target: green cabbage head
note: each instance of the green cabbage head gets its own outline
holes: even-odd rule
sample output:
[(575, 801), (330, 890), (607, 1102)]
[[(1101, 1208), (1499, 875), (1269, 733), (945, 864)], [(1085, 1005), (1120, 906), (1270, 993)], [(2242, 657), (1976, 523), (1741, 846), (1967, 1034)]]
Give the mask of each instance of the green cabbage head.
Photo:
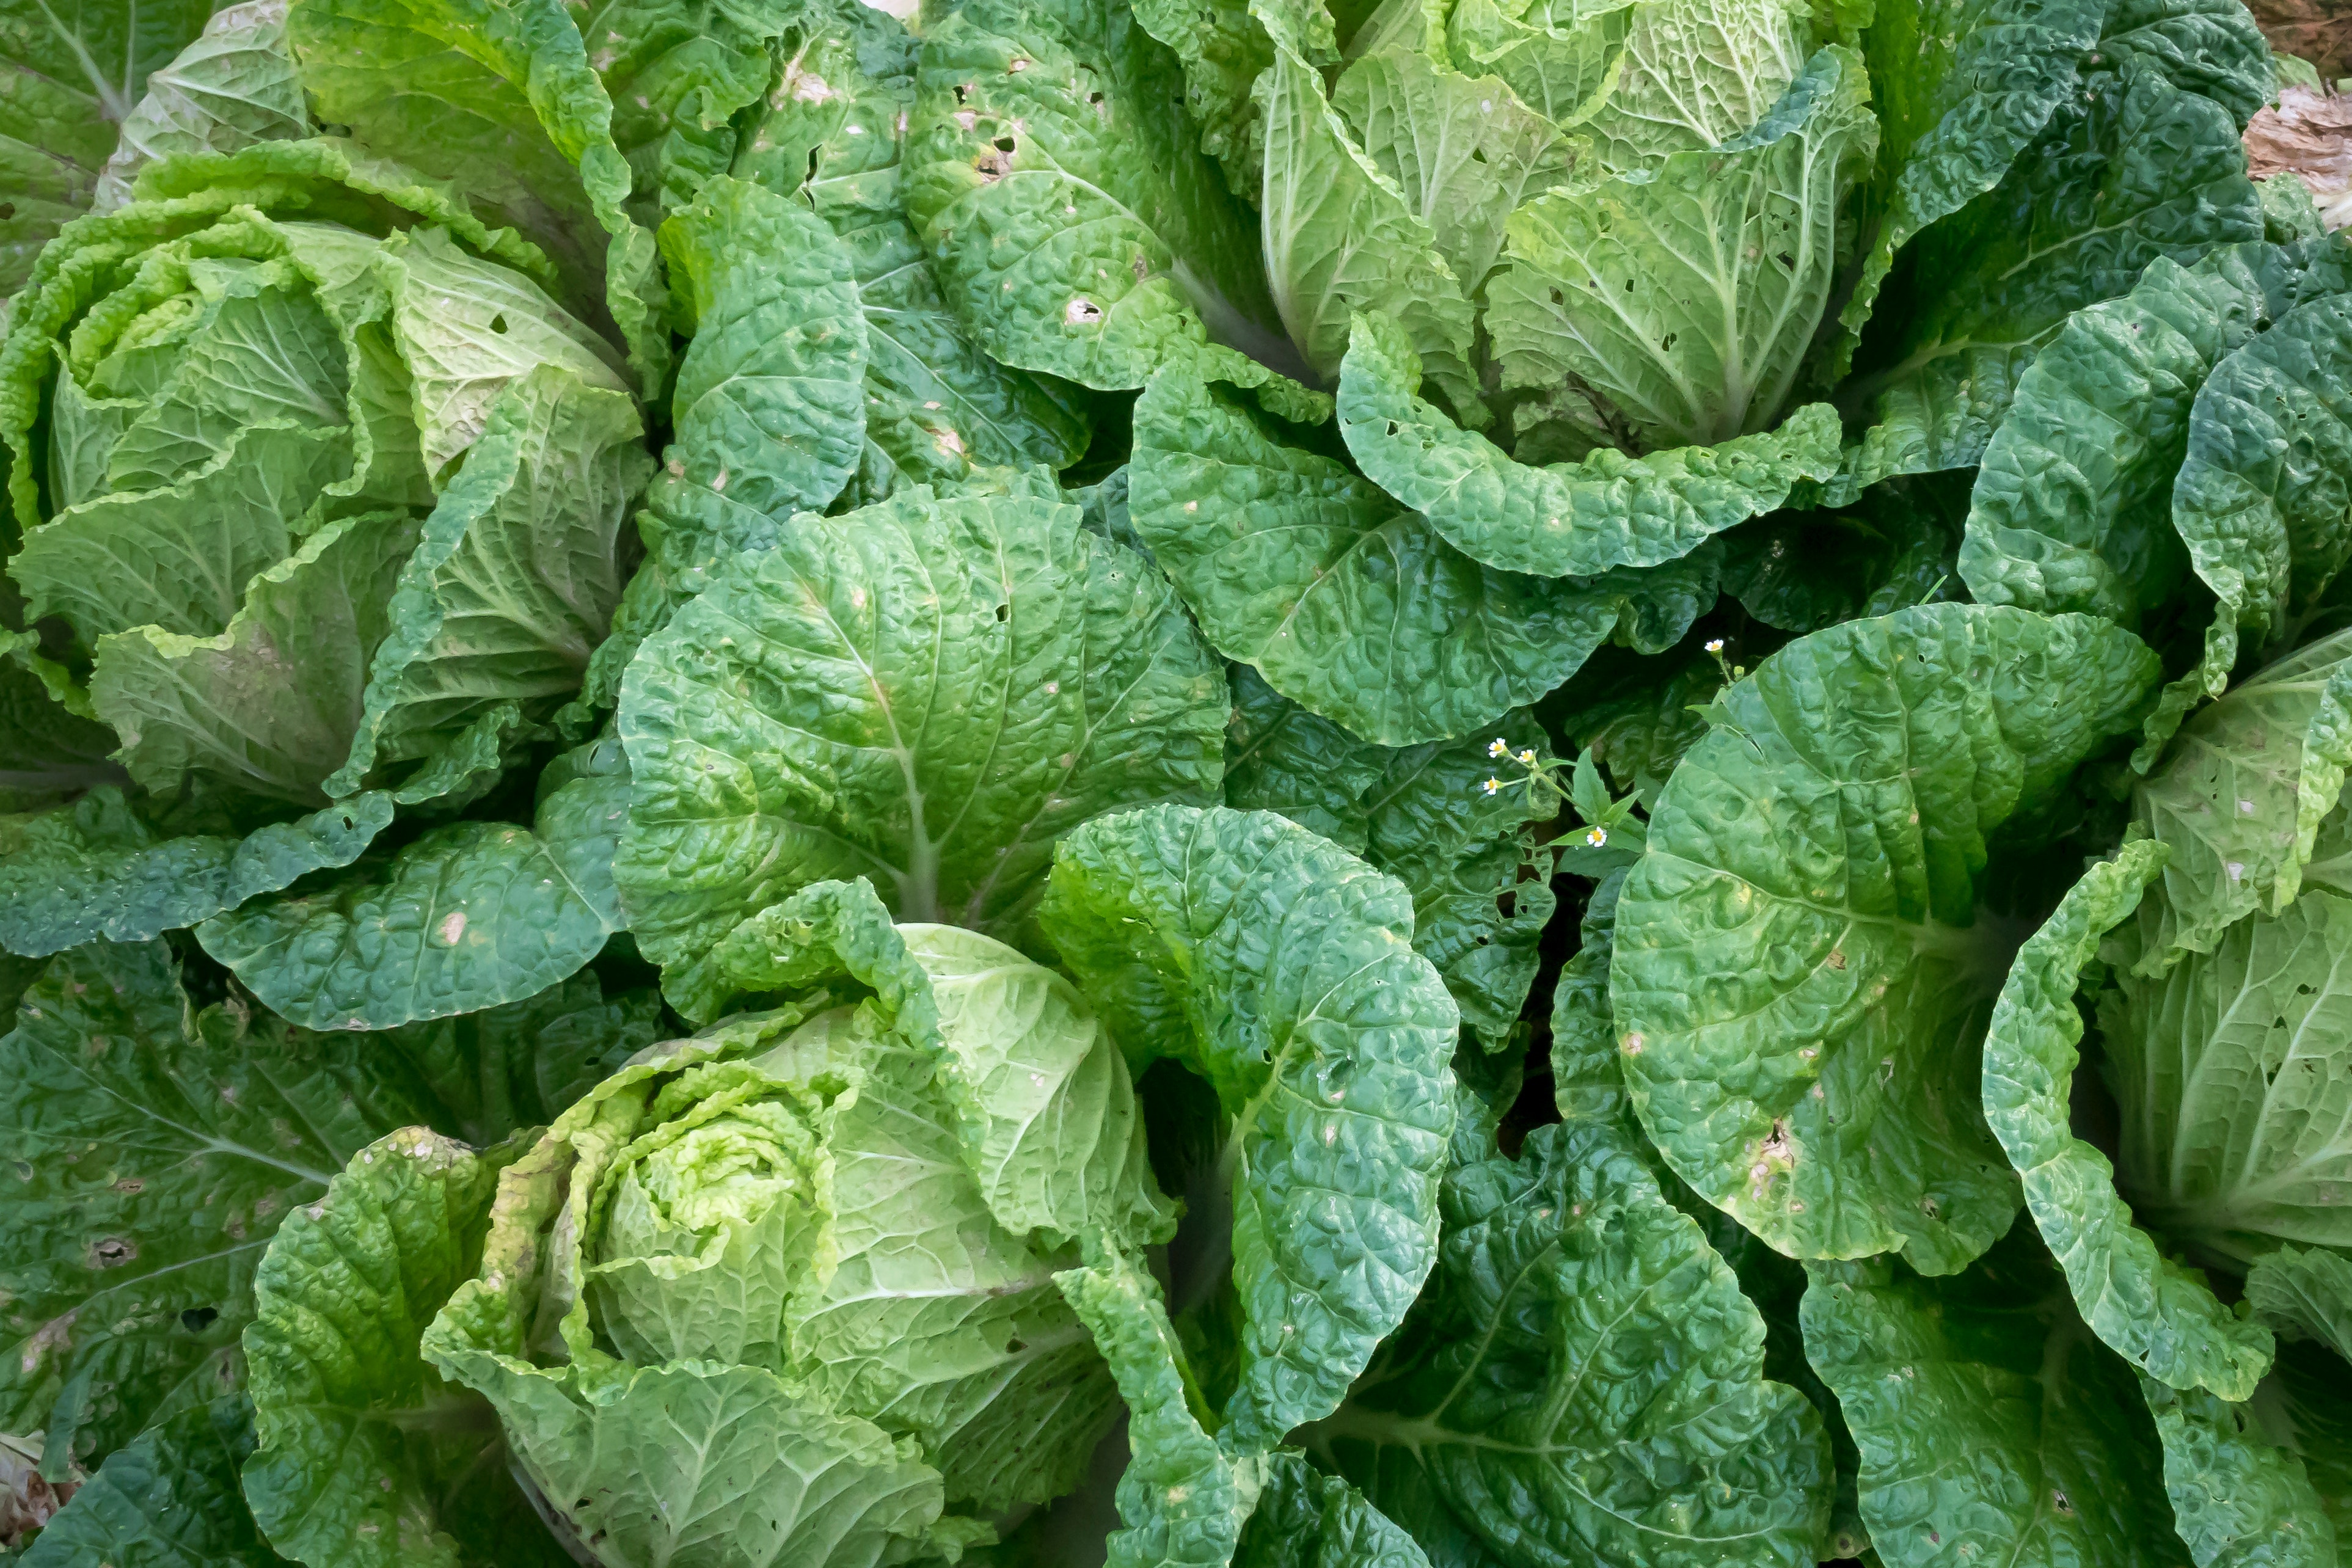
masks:
[(509, 231), (486, 229), (453, 193), (331, 138), (169, 157), (141, 172), (130, 205), (70, 223), (41, 256), (16, 305), (0, 363), (0, 419), (14, 526), (1, 610), (19, 683), (30, 671), (69, 712), (110, 730), (116, 759), (154, 807), (200, 797), (238, 829), (415, 779), (473, 726), (544, 721), (575, 692), (625, 576), (614, 548), (628, 503), (652, 466), (618, 351), (553, 298), (550, 263)]
[(1145, 1165), (1142, 1126), (1124, 1060), (1074, 986), (992, 938), (950, 926), (893, 924), (868, 883), (820, 883), (748, 924), (727, 955), (746, 988), (775, 1005), (642, 1054), (568, 1112), (502, 1179), (478, 1277), (457, 1291), (423, 1340), (426, 1358), (492, 1401), (524, 1469), (581, 1549), (600, 1563), (792, 1563), (802, 1568), (955, 1558), (1076, 1485), (1121, 1406), (1112, 1377), (1053, 1277), (1078, 1264), (1084, 1237), (1135, 1247), (1167, 1238), (1173, 1218)]

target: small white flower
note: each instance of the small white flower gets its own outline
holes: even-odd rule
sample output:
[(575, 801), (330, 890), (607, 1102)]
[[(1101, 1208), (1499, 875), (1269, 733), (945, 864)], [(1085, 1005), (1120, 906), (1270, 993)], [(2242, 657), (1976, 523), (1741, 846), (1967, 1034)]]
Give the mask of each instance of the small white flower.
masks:
[(1604, 829), (1596, 826), (1590, 829), (1584, 836), (1586, 843), (1591, 847), (1598, 848), (1605, 846), (1608, 841), (1608, 834)]
[(1483, 789), (1485, 793), (1491, 796), (1498, 792), (1501, 787), (1501, 781), (1496, 778), (1491, 777), (1484, 782)]
[(1519, 752), (1517, 759), (1523, 765), (1533, 767), (1537, 762), (1538, 758), (1536, 751), (1530, 747)]
[(1491, 758), (1499, 758), (1507, 754), (1509, 748), (1504, 739), (1497, 737), (1490, 743), (1488, 753)]
[(1726, 645), (1725, 641), (1719, 637), (1709, 641), (1704, 644), (1705, 651), (1712, 654), (1718, 654), (1722, 653)]

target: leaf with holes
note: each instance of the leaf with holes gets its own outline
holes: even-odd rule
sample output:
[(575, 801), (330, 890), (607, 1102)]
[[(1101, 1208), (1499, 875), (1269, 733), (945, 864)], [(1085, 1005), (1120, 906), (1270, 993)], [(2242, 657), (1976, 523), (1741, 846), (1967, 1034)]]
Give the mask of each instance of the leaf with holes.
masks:
[(935, 260), (944, 295), (981, 347), (1006, 363), (1107, 390), (1141, 386), (1160, 362), (1191, 357), (1211, 336), (1245, 347), (1279, 341), (1280, 327), (1257, 266), (1254, 226), (1195, 140), (1176, 58), (1114, 0), (984, 0), (955, 11), (928, 37), (919, 67), (904, 173), (907, 208)]
[(740, 556), (643, 651), (624, 683), (618, 725), (635, 778), (614, 873), (637, 944), (664, 968), (667, 993), (689, 1017), (712, 1017), (726, 997), (709, 956), (736, 925), (814, 882), (866, 875), (899, 918), (946, 921), (1021, 943), (1057, 841), (1093, 815), (1157, 800), (1213, 800), (1223, 759), (1223, 679), (1163, 580), (1133, 554), (1083, 529), (1078, 509), (1034, 492), (940, 499), (920, 486), (835, 520), (803, 517), (772, 551)]
[(2025, 838), (2086, 756), (2138, 724), (2159, 674), (2153, 653), (2107, 622), (1973, 606), (1927, 605), (1815, 633), (1785, 647), (1712, 706), (1710, 733), (1685, 754), (1661, 794), (1622, 896), (1611, 983), (1622, 1059), (1644, 1124), (1678, 1176), (1780, 1250), (1809, 1259), (1853, 1259), (1898, 1249), (1924, 1273), (1954, 1272), (2010, 1228), (2020, 1193), (1979, 1107), (1978, 1047), (2021, 932), (2005, 898), (2038, 896), (2000, 869), (2012, 840)]
[(179, 966), (163, 943), (87, 946), (55, 959), (25, 995), (14, 1030), (0, 1040), (12, 1092), (0, 1143), (12, 1198), (6, 1206), (5, 1359), (0, 1359), (0, 1427), (47, 1437), (42, 1463), (58, 1479), (121, 1450), (148, 1424), (235, 1387), (237, 1337), (253, 1317), (253, 1281), (271, 1236), (291, 1207), (318, 1199), (340, 1165), (392, 1127), (443, 1119), (431, 1092), (401, 1058), (350, 1036), (300, 1036), (235, 1005), (198, 1009), (181, 987)]

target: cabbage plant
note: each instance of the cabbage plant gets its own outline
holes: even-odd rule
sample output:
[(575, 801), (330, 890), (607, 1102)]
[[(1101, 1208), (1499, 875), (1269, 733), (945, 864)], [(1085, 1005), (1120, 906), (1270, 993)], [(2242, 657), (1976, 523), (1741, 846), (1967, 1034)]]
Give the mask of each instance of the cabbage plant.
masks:
[[(2343, 729), (2352, 634), (2337, 632), (2260, 672), (2190, 720), (2171, 759), (2134, 791), (2142, 833), (2086, 873), (2019, 957), (1987, 1047), (1987, 1109), (2094, 1329), (2162, 1385), (2241, 1402), (2254, 1396), (2277, 1343), (2266, 1313), (2232, 1312), (2206, 1285), (2207, 1274), (2248, 1281), (2264, 1271), (2326, 1267), (2327, 1249), (2350, 1245), (2337, 1191), (2351, 1159), (2341, 1071), (2344, 956), (2352, 949), (2339, 792), (2347, 756)], [(2075, 1139), (2066, 1123), (2084, 1023), (2072, 1001), (2078, 988), (2091, 993), (2101, 1071), (2120, 1127), (2112, 1162)]]
[[(18, 539), (6, 564), (14, 619), (4, 680), (45, 741), (16, 759), (34, 806), (62, 785), (86, 787), (76, 800), (11, 820), (5, 944), (26, 956), (199, 925), (205, 946), (289, 1017), (317, 1027), (383, 1026), (521, 998), (578, 968), (618, 923), (607, 881), (589, 867), (610, 852), (586, 785), (550, 793), (531, 827), (449, 826), (371, 861), (320, 898), (278, 896), (300, 877), (359, 862), (398, 817), (450, 813), (481, 796), (524, 746), (583, 727), (564, 714), (617, 603), (627, 564), (621, 526), (653, 465), (620, 351), (553, 297), (560, 280), (536, 246), (478, 221), (457, 194), (348, 142), (314, 138), (184, 154), (145, 169), (131, 204), (67, 225), (18, 298), (0, 364), (0, 434), (15, 455), (7, 483)], [(393, 979), (352, 946), (385, 909), (423, 897), (415, 929), (429, 974)], [(533, 905), (491, 953), (457, 940), (502, 895)], [(435, 952), (422, 939), (455, 920)]]
[[(986, 2), (956, 8), (927, 41), (904, 157), (908, 210), (965, 329), (1003, 361), (1103, 389), (1150, 388), (1136, 412), (1135, 522), (1221, 653), (1255, 666), (1281, 695), (1386, 746), (1465, 737), (1561, 685), (1612, 642), (1651, 653), (1675, 642), (1724, 581), (1718, 536), (1782, 508), (1886, 505), (1885, 479), (1974, 465), (2028, 365), (2075, 308), (2125, 291), (2143, 267), (2263, 237), (2263, 215), (2235, 135), (2268, 88), (2262, 42), (2230, 7), (2049, 6), (2021, 21), (1986, 5), (1853, 16), (1764, 0), (1637, 0), (1607, 5), (1401, 0), (1377, 6)], [(1313, 388), (1244, 386), (1236, 349)]]
[(1079, 1242), (1136, 1248), (1167, 1237), (1173, 1218), (1145, 1162), (1142, 1124), (1120, 1051), (1069, 982), (988, 936), (946, 925), (893, 925), (868, 884), (825, 883), (768, 911), (762, 986), (793, 999), (646, 1052), (581, 1099), (501, 1179), (475, 1281), (460, 1286), (421, 1342), (429, 1361), (488, 1396), (525, 1470), (570, 1539), (594, 1560), (621, 1565), (667, 1561), (848, 1564), (955, 1555), (1075, 1486), (1120, 1404), (1108, 1368), (1054, 1281), (1079, 1260)]
[[(2154, 1562), (2184, 1541), (2196, 1561), (2332, 1562), (2346, 1531), (2347, 1266), (2341, 1186), (2352, 1168), (2342, 1056), (2352, 913), (2342, 856), (2347, 634), (2337, 632), (2252, 675), (2183, 726), (2163, 761), (2131, 790), (2133, 829), (2116, 854), (2094, 862), (2015, 953), (1982, 1026), (1979, 1155), (1997, 1149), (2006, 1168), (1969, 1173), (2025, 1215), (1965, 1270), (1916, 1239), (1896, 1257), (1816, 1266), (1801, 1311), (1806, 1353), (1838, 1398), (1858, 1448), (1860, 1515), (1881, 1545), (1916, 1539), (1922, 1519), (1977, 1521), (1955, 1539), (1989, 1550), (2054, 1551), (2069, 1542)], [(1829, 1097), (1790, 1119), (1786, 1151), (1762, 1151), (1746, 1199), (1799, 1187), (1821, 1145), (1800, 1133), (1841, 1109), (1835, 1081)], [(2033, 1479), (2053, 1503), (2047, 1511), (2005, 1505), (1996, 1475)], [(1996, 1457), (1978, 1477), (1954, 1477), (1942, 1460), (1953, 1440)], [(2032, 1436), (1993, 1413), (2021, 1396), (2041, 1406)], [(1885, 1057), (1890, 1090), (1923, 1076), (1899, 1051)], [(1916, 1109), (1895, 1120), (1916, 1138), (1939, 1124)], [(1970, 1084), (1932, 1091), (1955, 1106)], [(1951, 1175), (1927, 1196), (1960, 1190)]]
[[(1049, 1561), (1073, 1530), (1103, 1531), (1097, 1490), (1125, 1449), (1111, 1560), (1142, 1564), (1175, 1550), (1244, 1563), (1277, 1561), (1297, 1543), (1417, 1568), (1422, 1551), (1347, 1481), (1318, 1472), (1285, 1436), (1335, 1409), (1435, 1263), (1438, 1183), (1458, 1125), (1492, 1127), (1446, 1069), (1461, 1018), (1437, 970), (1413, 949), (1406, 887), (1276, 814), (1164, 806), (1101, 817), (1065, 839), (1038, 914), (1067, 971), (965, 926), (898, 922), (868, 881), (813, 883), (740, 922), (698, 970), (739, 1008), (695, 1036), (639, 1051), (536, 1132), (471, 1149), (423, 1124), (366, 1146), (269, 1243), (249, 1339), (255, 1442), (243, 1489), (271, 1543), (307, 1563), (366, 1562), (386, 1542), (425, 1562), (473, 1563), (494, 1537), (528, 1561), (546, 1545), (469, 1482), (502, 1437), (534, 1506), (574, 1554), (608, 1564)], [(1160, 1084), (1152, 1134), (1131, 1073), (1140, 1066)]]

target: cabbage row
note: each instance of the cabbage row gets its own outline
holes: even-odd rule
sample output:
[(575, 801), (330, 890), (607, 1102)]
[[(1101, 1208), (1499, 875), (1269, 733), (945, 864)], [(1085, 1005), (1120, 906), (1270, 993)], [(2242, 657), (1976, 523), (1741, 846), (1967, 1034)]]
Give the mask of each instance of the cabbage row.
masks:
[(2241, 134), (2303, 62), (2277, 58), (2237, 0), (0, 0), (0, 1566), (138, 1568), (1061, 1568), (2336, 1567), (2352, 1554), (2352, 255), (2294, 173), (2252, 179)]

